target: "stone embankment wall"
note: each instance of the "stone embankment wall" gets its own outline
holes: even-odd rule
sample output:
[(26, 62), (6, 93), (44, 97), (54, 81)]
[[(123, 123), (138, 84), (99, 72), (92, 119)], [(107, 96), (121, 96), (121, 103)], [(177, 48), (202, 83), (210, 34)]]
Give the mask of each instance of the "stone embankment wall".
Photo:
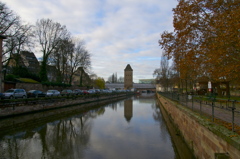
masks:
[[(54, 121), (59, 120), (62, 118), (67, 118), (77, 114), (81, 114), (85, 111), (94, 108), (99, 108), (107, 104), (124, 99), (130, 97), (126, 95), (116, 95), (112, 96), (103, 96), (99, 98), (87, 98), (83, 99), (79, 98), (74, 100), (68, 99), (60, 101), (51, 102), (43, 104), (26, 105), (15, 107), (14, 111), (10, 107), (4, 108), (0, 108), (0, 118), (4, 117), (0, 123), (0, 136), (10, 132), (14, 134), (13, 132), (18, 132), (24, 129), (29, 128), (30, 130), (36, 128), (36, 125), (43, 125), (47, 123), (56, 122)], [(31, 113), (28, 115), (21, 115), (21, 114)], [(15, 116), (8, 116), (13, 115)]]
[(56, 97), (50, 98), (52, 97), (46, 98), (41, 98), (29, 100), (27, 99), (24, 103), (24, 100), (19, 103), (13, 101), (12, 103), (7, 103), (3, 105), (1, 105), (0, 110), (0, 118), (6, 118), (12, 116), (16, 116), (21, 114), (25, 114), (43, 111), (47, 110), (56, 109), (67, 107), (75, 105), (79, 105), (88, 103), (104, 101), (108, 101), (110, 102), (115, 99), (120, 99), (125, 98), (133, 94), (105, 94), (107, 95), (102, 95), (96, 96), (92, 95), (80, 96), (62, 97)]
[(183, 137), (187, 144), (193, 152), (196, 158), (207, 159), (212, 159), (216, 158), (216, 155), (222, 154), (227, 158), (235, 159), (239, 158), (240, 154), (240, 139), (239, 135), (234, 135), (235, 133), (228, 130), (227, 128), (219, 126), (213, 123), (206, 118), (205, 118), (183, 106), (176, 102), (170, 100), (162, 96), (158, 95), (158, 99), (168, 114), (174, 124), (179, 131), (181, 136)]

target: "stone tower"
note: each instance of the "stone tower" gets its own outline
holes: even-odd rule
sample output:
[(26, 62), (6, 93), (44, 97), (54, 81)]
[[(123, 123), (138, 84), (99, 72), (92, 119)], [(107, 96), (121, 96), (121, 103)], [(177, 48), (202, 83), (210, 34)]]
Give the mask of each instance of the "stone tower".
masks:
[(129, 63), (124, 70), (124, 89), (129, 89), (133, 88), (133, 71)]

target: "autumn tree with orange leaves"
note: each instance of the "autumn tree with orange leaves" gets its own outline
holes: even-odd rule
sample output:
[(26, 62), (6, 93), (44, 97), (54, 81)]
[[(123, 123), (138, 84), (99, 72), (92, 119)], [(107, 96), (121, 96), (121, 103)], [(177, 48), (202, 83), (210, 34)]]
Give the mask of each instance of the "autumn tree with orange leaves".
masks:
[(178, 0), (178, 5), (173, 9), (174, 15), (173, 26), (174, 24), (174, 32), (170, 32), (164, 31), (161, 35), (159, 43), (165, 52), (165, 56), (173, 60), (180, 74), (180, 78), (194, 81), (204, 77), (211, 81), (216, 82), (240, 80), (240, 5), (239, 0), (207, 0), (209, 1), (202, 0)]

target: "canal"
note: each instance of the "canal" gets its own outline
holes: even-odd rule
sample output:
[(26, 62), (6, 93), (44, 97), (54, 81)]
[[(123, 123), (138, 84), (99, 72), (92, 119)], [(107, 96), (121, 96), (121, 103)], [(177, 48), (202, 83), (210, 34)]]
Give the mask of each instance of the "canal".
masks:
[[(14, 117), (10, 119), (0, 120), (0, 122), (12, 124), (24, 119), (28, 119), (29, 123), (19, 124), (13, 129), (0, 134), (0, 159), (40, 159), (44, 158), (49, 159), (118, 159), (130, 159), (134, 158), (143, 159), (156, 159), (160, 158), (167, 159), (192, 158), (192, 154), (173, 128), (165, 123), (168, 123), (163, 117), (160, 107), (154, 96), (146, 95), (148, 96), (136, 96), (115, 102), (104, 104), (96, 104), (89, 109), (84, 109), (78, 110), (78, 106), (49, 111), (48, 114), (53, 114), (54, 111), (59, 113), (58, 117), (51, 115), (47, 117), (47, 112), (38, 113), (33, 115), (31, 114), (19, 117)], [(42, 120), (37, 120), (37, 118), (42, 118)]]

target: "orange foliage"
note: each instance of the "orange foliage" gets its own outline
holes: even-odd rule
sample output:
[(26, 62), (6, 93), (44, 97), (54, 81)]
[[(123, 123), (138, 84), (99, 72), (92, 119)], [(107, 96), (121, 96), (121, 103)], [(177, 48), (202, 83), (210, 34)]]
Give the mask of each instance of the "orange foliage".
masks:
[[(226, 127), (228, 130), (232, 130), (232, 123), (229, 123), (220, 119), (215, 118), (214, 121), (216, 124)], [(239, 126), (235, 124), (234, 126), (234, 130), (239, 136), (240, 134), (240, 126)], [(234, 137), (238, 135), (232, 135), (229, 137)]]
[(174, 15), (174, 19), (173, 24), (175, 29), (174, 32), (170, 32), (164, 31), (159, 42), (169, 59), (173, 58), (176, 65), (182, 77), (189, 77), (194, 80), (197, 77), (207, 76), (210, 80), (221, 81), (223, 80), (228, 81), (240, 78), (240, 20), (240, 5), (239, 1), (235, 0), (179, 0), (179, 4), (173, 9)]

